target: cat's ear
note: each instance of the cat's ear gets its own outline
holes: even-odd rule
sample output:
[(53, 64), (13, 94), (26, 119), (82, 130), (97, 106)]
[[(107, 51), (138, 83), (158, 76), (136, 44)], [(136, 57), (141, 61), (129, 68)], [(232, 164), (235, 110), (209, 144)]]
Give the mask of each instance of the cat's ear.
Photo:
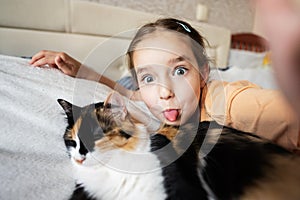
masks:
[(95, 103), (94, 106), (95, 109), (99, 109), (104, 107), (104, 102), (97, 102), (99, 103)]
[(58, 102), (64, 110), (68, 118), (73, 118), (73, 111), (74, 109), (78, 110), (81, 108), (79, 107), (74, 105), (67, 101), (63, 99), (57, 99)]
[(124, 120), (128, 113), (125, 105), (125, 101), (123, 96), (122, 96), (117, 92), (111, 92), (106, 99), (104, 103), (104, 106), (108, 105), (106, 104), (111, 104), (111, 108), (113, 113), (118, 113), (120, 116), (122, 120)]

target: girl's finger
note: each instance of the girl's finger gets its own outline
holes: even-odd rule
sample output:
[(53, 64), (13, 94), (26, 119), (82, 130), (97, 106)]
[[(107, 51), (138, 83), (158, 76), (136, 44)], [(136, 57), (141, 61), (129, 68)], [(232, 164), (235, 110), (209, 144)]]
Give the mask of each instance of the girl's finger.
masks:
[(44, 50), (41, 51), (35, 54), (32, 58), (30, 62), (30, 64), (32, 64), (38, 60), (44, 57), (49, 53), (51, 52)]
[(55, 52), (44, 50), (43, 50), (39, 52), (33, 56), (29, 63), (29, 64), (34, 65), (34, 64), (36, 61), (41, 59), (45, 57), (53, 57), (55, 54)]
[(50, 65), (55, 64), (53, 60), (53, 58), (45, 57), (43, 57), (37, 60), (33, 63), (31, 64), (34, 66), (42, 66), (48, 64)]
[(71, 57), (64, 53), (60, 53), (60, 54), (56, 56), (55, 61), (56, 64), (61, 71), (66, 74), (70, 76), (75, 77), (79, 68), (81, 64), (77, 61)]
[(59, 55), (57, 56), (56, 56), (54, 60), (55, 62), (55, 63), (60, 70), (62, 70), (68, 67), (66, 64)]
[(72, 76), (74, 76), (72, 72), (72, 70), (68, 63), (65, 62), (60, 55), (59, 55), (55, 57), (55, 63), (58, 68), (59, 69), (65, 74)]
[(39, 52), (39, 53), (34, 55), (30, 61), (29, 64), (33, 65), (36, 61), (44, 57), (44, 55)]

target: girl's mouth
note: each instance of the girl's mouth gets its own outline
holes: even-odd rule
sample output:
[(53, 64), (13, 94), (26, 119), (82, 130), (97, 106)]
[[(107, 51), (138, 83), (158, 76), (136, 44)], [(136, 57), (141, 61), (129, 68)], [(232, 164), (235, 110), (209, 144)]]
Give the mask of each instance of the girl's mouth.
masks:
[(177, 109), (168, 109), (164, 111), (163, 112), (164, 117), (169, 121), (172, 122), (176, 121), (179, 115), (179, 110)]

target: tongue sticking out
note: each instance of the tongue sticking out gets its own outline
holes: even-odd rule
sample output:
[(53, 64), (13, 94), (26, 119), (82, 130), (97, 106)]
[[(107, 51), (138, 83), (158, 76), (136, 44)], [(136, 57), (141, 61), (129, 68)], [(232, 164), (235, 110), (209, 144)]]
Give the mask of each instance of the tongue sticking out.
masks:
[(171, 110), (167, 110), (163, 112), (165, 118), (169, 121), (172, 121), (170, 122), (176, 121), (177, 118), (179, 114), (178, 110), (174, 109), (169, 109)]

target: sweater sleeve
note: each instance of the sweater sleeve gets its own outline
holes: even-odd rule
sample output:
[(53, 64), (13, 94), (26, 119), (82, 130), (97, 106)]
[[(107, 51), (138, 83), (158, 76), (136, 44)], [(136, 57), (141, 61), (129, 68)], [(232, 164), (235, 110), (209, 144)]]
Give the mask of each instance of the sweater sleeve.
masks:
[(230, 83), (223, 82), (222, 85), (218, 84), (211, 84), (212, 87), (208, 93), (208, 98), (205, 102), (205, 106), (208, 114), (212, 119), (227, 126), (240, 130), (253, 133), (265, 138), (269, 139), (282, 146), (290, 150), (295, 151), (299, 151), (299, 143), (300, 133), (299, 120), (297, 119), (295, 114), (279, 91), (263, 89), (247, 81), (240, 81), (236, 82)]

